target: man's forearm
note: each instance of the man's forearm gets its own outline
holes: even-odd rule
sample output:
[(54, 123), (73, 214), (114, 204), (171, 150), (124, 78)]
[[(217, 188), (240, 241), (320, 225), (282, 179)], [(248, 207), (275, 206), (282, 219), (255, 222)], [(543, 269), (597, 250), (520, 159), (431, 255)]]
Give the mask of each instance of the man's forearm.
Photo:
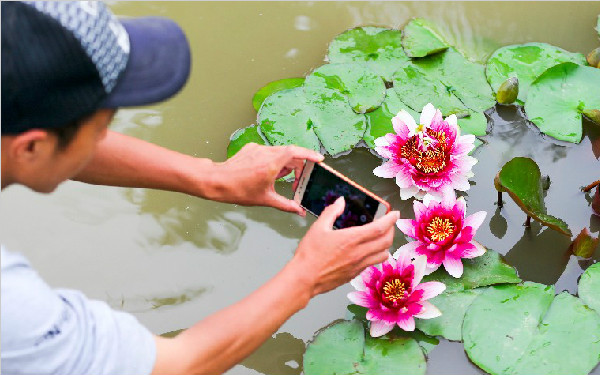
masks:
[[(241, 301), (203, 320), (182, 333), (174, 339), (157, 338), (157, 362), (153, 373), (212, 374), (220, 374), (236, 364), (255, 350), (266, 340), (291, 316), (300, 309), (304, 308), (312, 296), (311, 281), (304, 278), (306, 273), (301, 271), (293, 259), (284, 269), (266, 284)], [(178, 364), (182, 367), (174, 368), (172, 358), (179, 358)]]
[(121, 134), (110, 130), (105, 138), (100, 144), (91, 162), (73, 179), (92, 184), (127, 187), (137, 187), (158, 189), (179, 192), (207, 198), (211, 195), (210, 191), (213, 187), (212, 181), (214, 177), (214, 164), (211, 160), (196, 158), (170, 150), (139, 139)]

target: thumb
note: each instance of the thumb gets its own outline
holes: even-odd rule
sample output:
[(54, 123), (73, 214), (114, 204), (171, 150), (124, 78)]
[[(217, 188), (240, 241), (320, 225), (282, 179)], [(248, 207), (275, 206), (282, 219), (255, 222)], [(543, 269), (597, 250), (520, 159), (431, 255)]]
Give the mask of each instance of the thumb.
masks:
[(267, 204), (282, 211), (296, 213), (304, 217), (305, 211), (299, 204), (293, 200), (288, 199), (280, 195), (275, 192), (269, 192), (267, 200), (268, 200)]
[(343, 212), (345, 208), (345, 202), (344, 197), (340, 196), (334, 203), (326, 207), (321, 214), (318, 221), (322, 223), (330, 229), (334, 224), (336, 220)]

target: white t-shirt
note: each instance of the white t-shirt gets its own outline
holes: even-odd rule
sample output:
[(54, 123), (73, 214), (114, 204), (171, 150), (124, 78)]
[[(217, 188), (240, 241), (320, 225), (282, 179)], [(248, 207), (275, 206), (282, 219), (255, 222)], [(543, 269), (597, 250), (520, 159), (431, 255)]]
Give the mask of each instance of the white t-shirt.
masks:
[(41, 279), (22, 255), (10, 252), (1, 247), (1, 363), (1, 374), (62, 374), (92, 375), (97, 374), (125, 375), (130, 374), (140, 375), (151, 373), (156, 358), (156, 348), (152, 334), (131, 315), (113, 310), (104, 302), (87, 299), (82, 293), (74, 290), (52, 289)]

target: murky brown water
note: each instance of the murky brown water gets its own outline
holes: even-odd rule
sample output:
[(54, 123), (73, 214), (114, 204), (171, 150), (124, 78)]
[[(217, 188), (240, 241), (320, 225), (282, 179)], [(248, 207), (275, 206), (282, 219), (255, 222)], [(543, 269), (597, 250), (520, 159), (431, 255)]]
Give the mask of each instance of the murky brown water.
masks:
[[(205, 201), (180, 194), (138, 189), (104, 188), (69, 181), (48, 197), (13, 186), (0, 195), (0, 233), (3, 243), (13, 250), (24, 252), (45, 279), (53, 286), (81, 289), (90, 297), (108, 301), (113, 306), (133, 313), (154, 332), (159, 334), (186, 328), (206, 316), (238, 300), (272, 277), (291, 257), (298, 241), (313, 221), (265, 208), (246, 208)], [(185, 28), (193, 49), (194, 64), (191, 79), (182, 94), (159, 106), (120, 111), (112, 128), (194, 156), (223, 160), (230, 133), (256, 121), (250, 98), (259, 87), (273, 80), (306, 75), (312, 69), (323, 64), (328, 42), (345, 29), (360, 25), (403, 26), (411, 17), (418, 16), (432, 20), (481, 61), (499, 46), (532, 41), (548, 42), (571, 51), (588, 52), (600, 44), (593, 28), (600, 10), (600, 2), (469, 3), (315, 2), (212, 2), (192, 3), (163, 2), (157, 3), (113, 3), (114, 12), (125, 15), (164, 15), (175, 19)], [(503, 211), (496, 211), (493, 176), (505, 162), (516, 156), (532, 156), (553, 181), (546, 200), (549, 213), (565, 219), (575, 233), (586, 225), (597, 235), (600, 230), (600, 218), (591, 215), (589, 197), (579, 191), (579, 187), (599, 178), (600, 130), (586, 123), (586, 136), (580, 145), (565, 145), (544, 137), (524, 121), (517, 109), (509, 107), (490, 111), (494, 126), (486, 144), (477, 151), (474, 184), (468, 194), (468, 212), (487, 210), (488, 217), (476, 236), (481, 243), (504, 254), (524, 279), (557, 285), (557, 290), (576, 292), (577, 278), (589, 263), (566, 255), (569, 239), (534, 223), (530, 231), (521, 226), (526, 217), (506, 195)], [(304, 346), (316, 330), (346, 314), (348, 285), (313, 300), (308, 307), (291, 318), (269, 342), (229, 374), (299, 374)], [(395, 183), (372, 176), (372, 170), (381, 162), (364, 149), (357, 149), (349, 155), (328, 162), (387, 199), (409, 217), (412, 213), (411, 205), (399, 200)], [(481, 374), (481, 370), (469, 363), (460, 343), (443, 342), (429, 355), (428, 374)], [(289, 196), (291, 192), (287, 183), (277, 188)], [(395, 247), (406, 242), (398, 231)]]

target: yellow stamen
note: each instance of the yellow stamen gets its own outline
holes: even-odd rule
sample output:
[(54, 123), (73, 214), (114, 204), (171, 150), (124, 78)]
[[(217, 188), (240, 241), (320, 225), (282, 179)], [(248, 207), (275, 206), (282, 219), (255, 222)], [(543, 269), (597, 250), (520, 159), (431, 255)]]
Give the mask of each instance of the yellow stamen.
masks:
[(430, 239), (435, 242), (439, 241), (443, 241), (454, 233), (455, 225), (448, 219), (443, 219), (439, 217), (435, 217), (429, 224), (426, 229), (429, 234)]
[(394, 302), (400, 299), (403, 299), (406, 293), (406, 288), (404, 284), (398, 279), (394, 279), (386, 282), (383, 288), (384, 296), (389, 300)]
[[(438, 132), (428, 129), (427, 130), (428, 141), (423, 141), (423, 145), (419, 144), (418, 136), (411, 137), (402, 147), (400, 151), (401, 156), (408, 160), (420, 171), (426, 174), (438, 173), (446, 167), (447, 152), (446, 149), (446, 134), (443, 132)], [(424, 151), (421, 146), (425, 147)], [(436, 142), (433, 142), (434, 138)]]

